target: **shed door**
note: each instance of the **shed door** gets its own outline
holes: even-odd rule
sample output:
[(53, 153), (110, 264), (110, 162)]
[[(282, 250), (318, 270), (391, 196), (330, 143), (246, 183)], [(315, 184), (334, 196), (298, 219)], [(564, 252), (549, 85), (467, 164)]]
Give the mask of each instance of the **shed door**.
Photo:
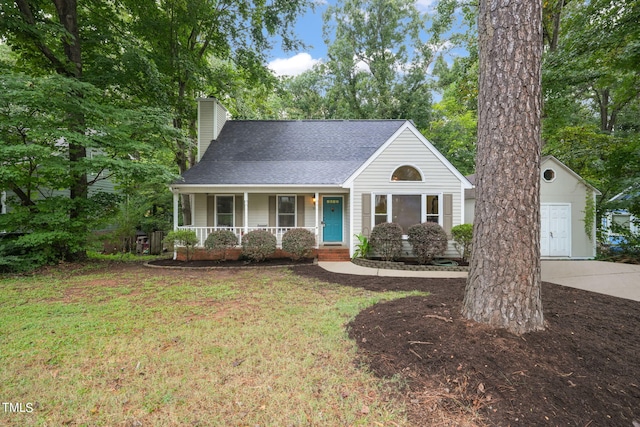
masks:
[(541, 256), (552, 257), (569, 257), (571, 254), (571, 204), (541, 204)]

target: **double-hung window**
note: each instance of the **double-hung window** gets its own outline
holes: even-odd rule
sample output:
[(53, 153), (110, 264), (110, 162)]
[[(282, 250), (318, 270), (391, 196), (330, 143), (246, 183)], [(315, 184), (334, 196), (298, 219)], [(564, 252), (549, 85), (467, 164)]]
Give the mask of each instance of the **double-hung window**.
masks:
[(282, 195), (277, 198), (278, 225), (277, 223), (278, 227), (296, 227), (296, 195)]
[(234, 227), (234, 198), (233, 194), (228, 196), (216, 196), (215, 211), (215, 223), (216, 227)]
[(374, 225), (379, 225), (377, 224), (388, 222), (387, 213), (387, 195), (375, 195), (375, 220)]
[(428, 222), (433, 222), (438, 223), (440, 222), (439, 215), (439, 195), (426, 195), (426, 205), (425, 210), (426, 214), (425, 221)]

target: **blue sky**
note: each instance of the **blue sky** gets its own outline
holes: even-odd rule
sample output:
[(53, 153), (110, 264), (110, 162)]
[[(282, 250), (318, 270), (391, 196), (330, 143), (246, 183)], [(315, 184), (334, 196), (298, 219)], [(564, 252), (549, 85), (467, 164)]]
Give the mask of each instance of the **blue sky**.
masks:
[[(335, 4), (337, 0), (317, 0), (317, 5), (314, 12), (310, 11), (300, 18), (296, 25), (295, 30), (298, 37), (306, 44), (311, 46), (307, 49), (296, 52), (283, 52), (279, 45), (272, 51), (269, 57), (269, 67), (278, 75), (297, 75), (309, 69), (317, 62), (325, 60), (327, 49), (322, 38), (322, 28), (323, 24), (322, 17), (327, 8), (328, 4)], [(416, 0), (417, 9), (423, 12), (431, 12), (437, 0)]]

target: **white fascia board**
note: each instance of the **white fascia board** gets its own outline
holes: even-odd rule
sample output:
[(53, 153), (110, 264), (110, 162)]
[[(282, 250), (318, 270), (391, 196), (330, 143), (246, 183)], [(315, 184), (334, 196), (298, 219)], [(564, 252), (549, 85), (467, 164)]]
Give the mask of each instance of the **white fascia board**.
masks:
[(468, 189), (473, 188), (472, 184), (432, 145), (418, 130), (410, 121), (406, 121), (377, 151), (366, 161), (341, 185), (345, 188), (350, 187), (358, 176), (375, 160), (385, 151), (387, 147), (397, 139), (401, 133), (408, 129), (424, 144), (426, 148), (432, 152), (436, 157), (439, 160), (459, 179), (464, 189)]

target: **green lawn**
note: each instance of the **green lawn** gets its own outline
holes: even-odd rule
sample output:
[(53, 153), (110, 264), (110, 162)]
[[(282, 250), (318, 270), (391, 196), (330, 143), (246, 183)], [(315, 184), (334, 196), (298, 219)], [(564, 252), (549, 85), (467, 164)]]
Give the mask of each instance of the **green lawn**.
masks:
[(15, 406), (0, 408), (0, 424), (14, 426), (34, 425), (149, 426), (292, 426), (407, 425), (403, 407), (385, 391), (389, 386), (354, 365), (356, 345), (347, 338), (344, 325), (362, 309), (379, 301), (409, 295), (398, 293), (381, 294), (329, 284), (296, 276), (286, 269), (218, 271), (186, 271), (147, 269), (138, 265), (98, 263), (90, 266), (55, 269), (29, 277), (0, 277), (0, 399)]

